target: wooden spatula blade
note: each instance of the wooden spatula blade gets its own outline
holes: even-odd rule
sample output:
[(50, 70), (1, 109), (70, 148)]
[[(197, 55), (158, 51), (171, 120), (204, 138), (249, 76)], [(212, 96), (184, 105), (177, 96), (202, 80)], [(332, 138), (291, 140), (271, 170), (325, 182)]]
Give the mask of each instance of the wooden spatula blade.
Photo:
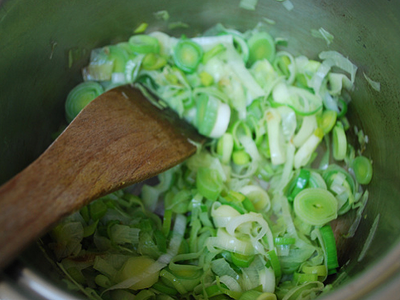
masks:
[(154, 176), (182, 162), (197, 151), (194, 142), (201, 142), (205, 139), (197, 134), (194, 128), (178, 118), (172, 111), (161, 111), (148, 101), (144, 97), (138, 89), (128, 86), (122, 86), (107, 92), (90, 103), (47, 150), (32, 164), (0, 188), (0, 227), (2, 232), (0, 236), (0, 268), (5, 266), (26, 246), (42, 234), (63, 217), (79, 209), (94, 199), (121, 188)]

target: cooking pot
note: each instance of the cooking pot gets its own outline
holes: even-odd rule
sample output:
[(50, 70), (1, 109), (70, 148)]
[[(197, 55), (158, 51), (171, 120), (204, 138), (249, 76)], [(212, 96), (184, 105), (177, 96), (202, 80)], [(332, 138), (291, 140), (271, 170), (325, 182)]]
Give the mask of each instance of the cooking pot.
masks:
[[(370, 196), (355, 236), (345, 240), (340, 246), (340, 262), (343, 267), (333, 279), (334, 290), (322, 299), (400, 299), (400, 150), (400, 1), (396, 0), (304, 0), (290, 1), (260, 0), (253, 11), (240, 8), (240, 0), (145, 0), (82, 0), (78, 1), (48, 0), (9, 0), (0, 2), (0, 169), (0, 183), (5, 182), (37, 157), (51, 142), (52, 136), (64, 123), (64, 100), (69, 90), (82, 80), (80, 70), (88, 61), (90, 49), (128, 39), (138, 25), (144, 22), (149, 24), (149, 31), (160, 30), (176, 36), (183, 34), (192, 36), (200, 33), (217, 23), (240, 30), (252, 29), (258, 22), (266, 22), (273, 36), (287, 39), (291, 52), (314, 58), (323, 50), (335, 50), (350, 58), (359, 68), (349, 111), (351, 125), (363, 130), (369, 141), (364, 155), (373, 158), (374, 176), (369, 188)], [(55, 266), (48, 261), (37, 243), (29, 248), (0, 274), (0, 299), (81, 299), (78, 294), (67, 290), (60, 280)], [(312, 36), (311, 30), (325, 29), (334, 36), (332, 43)], [(363, 74), (381, 83), (381, 92), (371, 88)], [(154, 13), (163, 10), (168, 11), (169, 19), (165, 20)]]

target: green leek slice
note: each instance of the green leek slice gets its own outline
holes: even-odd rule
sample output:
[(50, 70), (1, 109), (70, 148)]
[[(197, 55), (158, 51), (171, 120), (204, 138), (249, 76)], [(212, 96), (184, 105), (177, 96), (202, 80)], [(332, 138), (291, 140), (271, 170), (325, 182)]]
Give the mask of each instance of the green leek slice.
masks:
[(270, 198), (267, 192), (259, 186), (257, 185), (246, 185), (248, 186), (242, 187), (239, 191), (239, 192), (246, 196), (252, 203), (254, 207), (255, 210), (259, 212), (263, 211), (267, 211), (269, 210), (271, 205), (270, 200)]
[(219, 103), (219, 100), (206, 94), (200, 94), (196, 100), (197, 112), (197, 116), (196, 123), (200, 134), (202, 134), (206, 136), (210, 135), (215, 124), (217, 119)]
[(265, 59), (272, 63), (274, 59), (276, 51), (275, 47), (275, 43), (272, 37), (268, 33), (264, 32), (259, 32), (251, 36), (248, 41), (249, 51), (249, 58), (248, 62), (251, 66), (255, 61)]
[(145, 32), (148, 26), (148, 23), (141, 23), (134, 31), (134, 33), (141, 33)]
[(238, 150), (242, 150), (244, 147), (239, 140), (240, 135), (252, 136), (252, 133), (250, 128), (247, 123), (243, 120), (238, 120), (234, 122), (234, 123), (230, 125), (229, 130), (233, 138), (234, 144), (234, 149)]
[(369, 184), (372, 178), (373, 172), (373, 170), (372, 165), (370, 160), (364, 156), (358, 156), (353, 160), (352, 164), (352, 168), (357, 181), (361, 184)]
[(218, 44), (211, 49), (204, 53), (203, 57), (202, 58), (202, 63), (205, 64), (212, 58), (225, 51), (226, 49), (226, 47), (222, 44)]
[(247, 165), (251, 160), (250, 155), (243, 149), (239, 149), (241, 150), (234, 150), (232, 154), (232, 160), (234, 164), (239, 165)]
[(192, 73), (196, 70), (202, 59), (203, 55), (203, 51), (200, 45), (190, 40), (181, 40), (175, 47), (173, 53), (173, 59), (177, 67), (183, 71), (187, 73)]
[(209, 86), (210, 86), (214, 83), (214, 79), (211, 74), (208, 73), (204, 71), (202, 71), (199, 75), (200, 81), (202, 85), (206, 87)]
[(246, 62), (247, 64), (249, 57), (249, 51), (248, 46), (246, 42), (243, 37), (242, 37), (237, 34), (231, 33), (232, 34), (235, 48), (242, 58), (245, 64)]
[(317, 266), (304, 265), (302, 268), (302, 272), (308, 274), (316, 274), (319, 276), (323, 277), (327, 276), (327, 269), (325, 265), (315, 265)]
[(163, 57), (158, 54), (154, 53), (149, 53), (145, 55), (142, 62), (142, 65), (145, 70), (155, 70), (160, 69), (166, 65), (167, 64), (167, 60)]
[(198, 172), (196, 180), (196, 186), (200, 194), (206, 198), (215, 201), (218, 197), (223, 187), (223, 183), (220, 175), (217, 170), (202, 167), (198, 169)]
[(337, 255), (336, 241), (335, 240), (334, 234), (330, 225), (328, 224), (319, 229), (322, 237), (323, 242), (323, 246), (325, 250), (327, 269), (328, 267), (328, 273), (332, 273), (331, 271), (337, 269), (335, 268), (339, 267)]
[(217, 153), (221, 158), (221, 162), (224, 164), (229, 164), (232, 154), (234, 143), (233, 137), (231, 133), (226, 133), (218, 140), (217, 147)]
[(281, 265), (279, 259), (277, 255), (276, 250), (270, 250), (267, 254), (267, 256), (269, 259), (268, 263), (270, 264), (274, 271), (275, 275), (275, 276), (279, 281), (282, 274)]
[(112, 61), (113, 63), (113, 72), (124, 72), (125, 70), (125, 66), (128, 60), (128, 54), (125, 49), (122, 48), (117, 46), (106, 46), (108, 47), (104, 47), (104, 51), (108, 56), (108, 60)]
[(310, 178), (310, 171), (305, 169), (300, 169), (298, 176), (291, 183), (287, 193), (289, 201), (293, 201), (295, 197), (298, 193), (306, 188), (309, 182)]
[(236, 253), (232, 253), (231, 256), (232, 261), (236, 266), (245, 268), (250, 266), (250, 264), (254, 261), (255, 255), (251, 255), (249, 256), (243, 255)]
[(78, 85), (71, 90), (67, 97), (65, 105), (66, 117), (68, 122), (71, 122), (79, 113), (83, 108), (93, 100), (104, 92), (103, 87), (99, 83), (95, 82), (87, 81), (89, 82), (84, 82)]
[(288, 66), (289, 66), (291, 62), (288, 56), (284, 55), (282, 56), (280, 56), (275, 62), (276, 67), (285, 77), (289, 77), (290, 73)]
[(316, 274), (309, 274), (294, 272), (293, 280), (299, 285), (308, 282), (313, 282), (318, 280), (318, 275)]
[(148, 53), (159, 53), (160, 51), (160, 45), (158, 40), (154, 37), (146, 35), (140, 34), (141, 35), (136, 35), (132, 36), (129, 40), (129, 42), (131, 45), (132, 51), (135, 53), (147, 54)]
[(304, 222), (308, 224), (319, 226), (323, 225), (337, 218), (337, 201), (333, 194), (328, 191), (324, 189), (318, 188), (310, 188), (302, 191), (295, 197), (293, 206), (295, 214)]
[(347, 104), (343, 99), (339, 99), (338, 102), (338, 108), (340, 108), (340, 112), (339, 112), (337, 117), (340, 118), (344, 117), (346, 114), (348, 109), (348, 105)]
[(132, 59), (136, 56), (133, 50), (132, 45), (128, 42), (121, 42), (117, 44), (116, 45), (116, 46), (121, 48), (125, 50), (128, 55), (130, 59)]
[(177, 294), (178, 292), (177, 290), (173, 288), (168, 286), (161, 281), (157, 281), (152, 287), (154, 289), (163, 294), (169, 295), (173, 296)]
[(330, 164), (326, 170), (325, 169), (322, 175), (328, 187), (330, 188), (334, 181), (338, 173), (339, 173), (343, 174), (345, 178), (345, 182), (343, 182), (343, 185), (347, 187), (352, 194), (356, 193), (357, 187), (357, 186), (353, 178), (346, 170), (339, 166), (334, 164), (331, 165)]
[(162, 230), (165, 236), (168, 236), (170, 232), (171, 228), (172, 220), (172, 210), (168, 209), (165, 209), (163, 219)]
[(274, 240), (274, 244), (277, 245), (290, 245), (295, 244), (296, 240), (295, 238), (289, 237), (276, 237)]
[(334, 128), (333, 127), (332, 136), (333, 156), (335, 160), (339, 161), (343, 160), (346, 156), (347, 148), (347, 140), (346, 136), (345, 131), (342, 124), (338, 122)]
[(159, 271), (154, 272), (149, 274), (146, 270), (150, 269), (150, 266), (156, 262), (149, 257), (142, 256), (130, 257), (126, 262), (120, 271), (117, 276), (119, 280), (117, 281), (122, 282), (129, 278), (136, 277), (143, 278), (128, 288), (136, 290), (152, 287), (151, 286), (158, 281)]
[(319, 120), (319, 125), (325, 135), (330, 132), (336, 123), (337, 117), (337, 112), (336, 112), (332, 110), (327, 110), (323, 112), (322, 115)]

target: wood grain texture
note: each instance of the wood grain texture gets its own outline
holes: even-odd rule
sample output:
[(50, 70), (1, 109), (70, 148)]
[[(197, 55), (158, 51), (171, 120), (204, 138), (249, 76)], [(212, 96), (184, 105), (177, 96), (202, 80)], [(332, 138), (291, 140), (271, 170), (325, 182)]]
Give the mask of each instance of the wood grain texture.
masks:
[(198, 142), (202, 139), (185, 123), (169, 112), (160, 111), (143, 97), (141, 92), (133, 87), (123, 86), (107, 92), (90, 103), (47, 150), (35, 161), (24, 170), (0, 188), (0, 268), (5, 267), (26, 246), (48, 230), (53, 225), (63, 217), (79, 209), (94, 199), (126, 186), (149, 178), (180, 163), (196, 152), (196, 148), (187, 138)]

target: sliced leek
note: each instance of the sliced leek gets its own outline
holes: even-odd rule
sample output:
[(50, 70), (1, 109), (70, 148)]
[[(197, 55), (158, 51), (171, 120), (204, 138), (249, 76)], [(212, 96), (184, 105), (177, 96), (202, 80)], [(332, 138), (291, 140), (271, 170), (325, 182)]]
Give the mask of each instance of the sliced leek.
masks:
[(371, 160), (370, 160), (364, 156), (358, 156), (353, 160), (352, 164), (352, 168), (354, 172), (357, 181), (361, 184), (367, 184), (371, 181), (373, 173), (372, 165)]
[(333, 140), (332, 142), (333, 150), (333, 156), (335, 160), (339, 161), (344, 160), (347, 150), (347, 140), (343, 126), (341, 123), (337, 123), (337, 124), (333, 129), (332, 133), (333, 132), (332, 136)]
[(189, 73), (193, 73), (197, 68), (203, 57), (203, 49), (195, 42), (188, 40), (182, 40), (175, 46), (173, 54), (173, 59), (178, 68), (185, 72)]
[(275, 42), (272, 37), (268, 33), (264, 32), (259, 32), (251, 36), (247, 42), (249, 47), (249, 64), (251, 65), (255, 62), (259, 60), (266, 59), (271, 62), (273, 61), (276, 52), (275, 47)]
[(159, 41), (155, 38), (147, 35), (141, 34), (137, 35), (135, 35), (130, 38), (129, 41), (132, 51), (135, 53), (145, 54), (150, 53), (159, 53), (160, 51), (160, 46)]
[(104, 92), (103, 87), (99, 83), (95, 82), (88, 81), (80, 84), (73, 88), (68, 95), (65, 105), (66, 117), (68, 122), (71, 122), (79, 113), (83, 108), (93, 100)]
[[(197, 153), (181, 164), (159, 175), (158, 182), (145, 182), (138, 197), (126, 191), (118, 191), (99, 199), (62, 221), (50, 233), (52, 249), (66, 278), (91, 299), (177, 299), (183, 297), (194, 299), (253, 299), (264, 300), (314, 298), (330, 288), (323, 281), (339, 267), (334, 235), (329, 222), (353, 209), (357, 209), (357, 218), (347, 236), (353, 236), (369, 195), (362, 185), (368, 184), (373, 176), (372, 160), (363, 156), (368, 138), (361, 129), (356, 131), (361, 147), (360, 151), (349, 144), (346, 134), (352, 123), (346, 116), (351, 103), (349, 93), (354, 86), (357, 68), (344, 56), (334, 51), (321, 52), (319, 62), (280, 49), (290, 44), (281, 38), (274, 39), (261, 24), (243, 33), (218, 24), (198, 38), (174, 37), (161, 32), (144, 33), (145, 24), (130, 40), (92, 50), (89, 64), (83, 70), (84, 84), (71, 91), (66, 102), (66, 111), (69, 122), (90, 101), (105, 90), (125, 83), (145, 85), (161, 98), (162, 106), (169, 106), (207, 138), (203, 145), (198, 145)], [(155, 17), (164, 18), (168, 14), (163, 10)]]
[(335, 197), (328, 191), (324, 189), (318, 188), (313, 188), (311, 189), (307, 189), (302, 191), (295, 197), (293, 206), (296, 216), (300, 218), (304, 222), (308, 224), (319, 226), (323, 225), (337, 218), (337, 201)]

